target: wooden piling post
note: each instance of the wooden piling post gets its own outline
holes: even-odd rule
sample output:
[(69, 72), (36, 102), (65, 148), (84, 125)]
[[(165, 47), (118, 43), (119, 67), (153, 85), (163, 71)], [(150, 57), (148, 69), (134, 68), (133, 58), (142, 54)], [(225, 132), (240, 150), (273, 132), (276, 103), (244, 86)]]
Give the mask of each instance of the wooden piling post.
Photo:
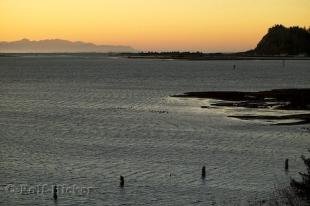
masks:
[(202, 171), (201, 175), (202, 179), (205, 179), (206, 175), (206, 167), (204, 166), (202, 167)]
[(58, 190), (56, 184), (53, 188), (53, 197), (55, 201), (56, 201), (58, 197), (57, 194)]
[(122, 176), (120, 176), (120, 187), (124, 187), (124, 177)]
[(288, 171), (289, 167), (289, 159), (286, 159), (285, 162), (285, 170)]

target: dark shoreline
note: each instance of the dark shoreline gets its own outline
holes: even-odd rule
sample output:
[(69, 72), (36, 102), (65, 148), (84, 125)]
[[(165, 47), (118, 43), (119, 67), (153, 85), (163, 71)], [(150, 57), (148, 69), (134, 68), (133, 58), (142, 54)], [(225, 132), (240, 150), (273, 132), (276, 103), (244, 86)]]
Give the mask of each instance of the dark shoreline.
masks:
[(210, 61), (219, 60), (223, 61), (228, 60), (239, 60), (237, 61), (246, 60), (308, 60), (309, 62), (310, 58), (310, 57), (297, 57), (277, 56), (249, 56), (245, 57), (231, 56), (221, 56), (201, 57), (179, 57), (159, 56), (127, 56), (128, 59), (140, 59), (159, 60), (178, 60), (197, 61)]
[(188, 52), (156, 53), (109, 53), (87, 52), (80, 52), (72, 53), (61, 52), (57, 53), (0, 53), (0, 57), (10, 57), (29, 56), (27, 55), (33, 56), (48, 55), (46, 56), (53, 55), (58, 56), (67, 55), (71, 55), (74, 57), (82, 56), (84, 55), (98, 57), (120, 57), (129, 59), (164, 60), (177, 60), (196, 61), (200, 61), (223, 60), (310, 60), (310, 56), (292, 56), (288, 55), (282, 56), (267, 56), (249, 55), (245, 55), (238, 53), (227, 54), (225, 53), (192, 53)]
[[(239, 107), (255, 109), (262, 109), (285, 110), (295, 110), (310, 111), (310, 89), (275, 89), (275, 90), (252, 92), (226, 91), (200, 92), (190, 92), (180, 95), (174, 95), (171, 97), (188, 98), (193, 98), (212, 99), (219, 100), (219, 102), (211, 104), (211, 106), (224, 107)], [(310, 123), (310, 113), (304, 113), (302, 114), (284, 115), (280, 116), (270, 115), (250, 115), (237, 116), (239, 115), (228, 116), (231, 117), (246, 120), (295, 120), (297, 119), (301, 121), (294, 123), (280, 123), (290, 125), (297, 124), (306, 124)], [(208, 106), (201, 106), (201, 108), (208, 108)]]
[(263, 55), (257, 54), (251, 50), (246, 52), (224, 53), (213, 53), (191, 52), (151, 52), (129, 53), (119, 54), (130, 59), (149, 59), (172, 60), (182, 60), (197, 61), (220, 60), (310, 60), (310, 56), (306, 54), (300, 55), (291, 55), (287, 54), (283, 55)]

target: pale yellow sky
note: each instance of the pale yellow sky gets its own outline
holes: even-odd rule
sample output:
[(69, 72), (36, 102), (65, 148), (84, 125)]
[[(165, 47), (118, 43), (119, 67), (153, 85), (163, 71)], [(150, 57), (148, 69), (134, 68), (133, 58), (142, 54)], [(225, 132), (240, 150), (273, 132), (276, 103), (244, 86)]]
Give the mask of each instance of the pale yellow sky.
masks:
[(129, 45), (140, 50), (183, 50), (216, 52), (217, 51), (237, 51), (250, 49), (254, 47), (270, 26), (279, 23), (289, 26), (296, 25), (310, 27), (310, 0), (261, 0), (257, 1), (251, 0), (0, 0), (0, 41), (12, 41), (24, 38), (35, 40), (60, 38), (75, 41), (83, 41), (104, 44)]

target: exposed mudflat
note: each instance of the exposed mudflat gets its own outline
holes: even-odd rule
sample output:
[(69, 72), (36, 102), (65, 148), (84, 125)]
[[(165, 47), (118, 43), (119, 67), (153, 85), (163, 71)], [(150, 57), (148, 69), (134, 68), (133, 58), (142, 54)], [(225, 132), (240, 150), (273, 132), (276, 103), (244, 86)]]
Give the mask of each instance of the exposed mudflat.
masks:
[[(210, 106), (221, 107), (239, 107), (255, 109), (287, 110), (299, 110), (306, 111), (310, 110), (310, 89), (274, 89), (274, 90), (254, 92), (226, 91), (198, 92), (189, 92), (182, 95), (174, 95), (173, 97), (195, 98), (199, 98), (220, 100), (220, 101), (210, 104)], [(229, 115), (229, 117), (238, 118), (244, 120), (298, 120), (294, 122), (282, 123), (278, 124), (305, 124), (310, 123), (310, 113), (302, 113), (303, 114), (275, 115)], [(200, 106), (206, 109), (211, 108), (208, 106)]]

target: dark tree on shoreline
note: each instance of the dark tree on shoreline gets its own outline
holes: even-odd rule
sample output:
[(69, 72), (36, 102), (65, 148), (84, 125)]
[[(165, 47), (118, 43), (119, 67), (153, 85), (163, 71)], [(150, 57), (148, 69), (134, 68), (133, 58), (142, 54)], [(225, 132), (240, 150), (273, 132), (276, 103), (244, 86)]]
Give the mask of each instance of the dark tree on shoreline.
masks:
[[(301, 182), (294, 179), (291, 179), (291, 183), (290, 184), (293, 189), (298, 196), (306, 200), (310, 205), (310, 158), (306, 158), (303, 154), (301, 157), (306, 167), (307, 171), (306, 173), (299, 173), (302, 178)], [(310, 150), (309, 151), (310, 153)]]
[(276, 25), (270, 28), (269, 28), (268, 32), (262, 39), (258, 44), (254, 52), (255, 54), (262, 55), (289, 55), (310, 54), (310, 28), (307, 29), (296, 26), (290, 27), (288, 28), (282, 25)]

